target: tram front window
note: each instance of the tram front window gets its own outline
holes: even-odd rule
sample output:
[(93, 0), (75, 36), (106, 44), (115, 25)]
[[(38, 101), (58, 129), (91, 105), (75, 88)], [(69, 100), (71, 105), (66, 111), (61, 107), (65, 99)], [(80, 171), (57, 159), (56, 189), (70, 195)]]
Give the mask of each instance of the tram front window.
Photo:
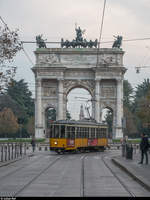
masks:
[(65, 138), (65, 126), (63, 125), (62, 124), (61, 129), (60, 136), (61, 138)]
[(54, 136), (55, 138), (59, 138), (59, 126), (57, 124), (54, 128)]

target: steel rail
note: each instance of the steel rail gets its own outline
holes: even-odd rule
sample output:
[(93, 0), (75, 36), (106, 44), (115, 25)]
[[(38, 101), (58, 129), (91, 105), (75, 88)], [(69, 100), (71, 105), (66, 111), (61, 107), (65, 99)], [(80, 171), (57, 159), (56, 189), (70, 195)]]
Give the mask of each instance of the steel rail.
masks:
[(47, 170), (52, 166), (59, 160), (65, 156), (63, 156), (56, 158), (53, 162), (49, 162), (51, 163), (39, 173), (35, 176), (26, 184), (20, 189), (16, 192), (14, 192), (14, 196), (12, 197), (17, 197), (17, 195), (23, 191), (25, 189), (31, 184), (40, 176)]
[(115, 174), (117, 173), (114, 173), (114, 172), (106, 162), (104, 159), (105, 156), (102, 156), (102, 160), (105, 165), (111, 172), (114, 176), (125, 189), (131, 196), (132, 197), (136, 197), (134, 193), (132, 192), (131, 191), (126, 185), (127, 184), (123, 184), (125, 183)]
[(80, 196), (83, 197), (85, 196), (85, 176), (84, 163), (85, 158), (87, 155), (82, 156), (84, 157), (80, 157), (82, 158), (81, 165), (81, 177), (80, 190)]

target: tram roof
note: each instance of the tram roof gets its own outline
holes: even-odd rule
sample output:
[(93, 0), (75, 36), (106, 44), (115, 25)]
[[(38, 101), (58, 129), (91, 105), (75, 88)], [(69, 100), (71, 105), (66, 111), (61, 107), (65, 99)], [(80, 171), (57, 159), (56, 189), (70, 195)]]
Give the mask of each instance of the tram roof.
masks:
[(107, 124), (103, 123), (98, 123), (95, 121), (81, 120), (57, 120), (59, 121), (54, 121), (53, 124), (62, 124), (77, 125), (98, 125), (96, 126), (100, 125), (107, 126)]

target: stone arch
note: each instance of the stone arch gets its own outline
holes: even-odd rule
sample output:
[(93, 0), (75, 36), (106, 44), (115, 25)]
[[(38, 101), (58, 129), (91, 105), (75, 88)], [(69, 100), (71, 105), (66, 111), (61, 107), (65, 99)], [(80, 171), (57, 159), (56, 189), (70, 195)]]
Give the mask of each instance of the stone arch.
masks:
[(81, 88), (85, 89), (89, 92), (92, 97), (94, 96), (94, 81), (77, 80), (73, 81), (75, 80), (71, 80), (67, 81), (64, 81), (64, 92), (66, 96), (68, 95), (71, 90), (77, 88)]
[(101, 111), (101, 115), (100, 113), (101, 117), (100, 116), (102, 122), (102, 116), (105, 109), (107, 109), (111, 111), (112, 115), (112, 125), (110, 124), (108, 124), (108, 137), (110, 138), (114, 138), (114, 136), (115, 128), (116, 120), (115, 115), (116, 117), (115, 110), (115, 106), (107, 104), (106, 104), (102, 106)]
[(53, 104), (49, 103), (45, 103), (44, 105), (43, 103), (43, 108), (42, 112), (43, 118), (43, 130), (45, 137), (48, 137), (49, 130), (47, 124), (47, 119), (46, 121), (47, 116), (46, 115), (47, 111), (51, 108), (55, 110), (56, 111), (57, 111), (56, 108), (57, 107)]

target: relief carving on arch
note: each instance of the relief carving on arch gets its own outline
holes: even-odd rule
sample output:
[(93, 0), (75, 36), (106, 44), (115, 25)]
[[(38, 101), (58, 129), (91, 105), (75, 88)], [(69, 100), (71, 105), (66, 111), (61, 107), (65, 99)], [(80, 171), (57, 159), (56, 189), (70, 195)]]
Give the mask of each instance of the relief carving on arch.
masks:
[(101, 96), (104, 97), (116, 97), (116, 87), (114, 86), (104, 86), (106, 87), (101, 87)]
[(88, 90), (93, 97), (95, 86), (95, 81), (91, 80), (64, 80), (64, 92), (67, 94), (72, 88), (79, 87), (79, 86), (84, 88)]
[(43, 111), (44, 111), (49, 108), (53, 108), (56, 109), (57, 107), (57, 102), (51, 100), (51, 102), (48, 100), (44, 100), (43, 105), (42, 104)]
[(106, 108), (112, 109), (113, 113), (116, 107), (116, 101), (112, 101), (106, 100), (108, 101), (101, 101), (101, 110), (102, 110)]
[(43, 90), (43, 95), (47, 97), (52, 96), (56, 96), (57, 95), (56, 91), (57, 92), (56, 90), (58, 89), (51, 87), (44, 87)]
[(59, 63), (60, 61), (58, 55), (57, 55), (53, 53), (54, 54), (42, 54), (38, 56), (38, 63), (41, 64), (46, 63), (50, 64), (55, 63)]

